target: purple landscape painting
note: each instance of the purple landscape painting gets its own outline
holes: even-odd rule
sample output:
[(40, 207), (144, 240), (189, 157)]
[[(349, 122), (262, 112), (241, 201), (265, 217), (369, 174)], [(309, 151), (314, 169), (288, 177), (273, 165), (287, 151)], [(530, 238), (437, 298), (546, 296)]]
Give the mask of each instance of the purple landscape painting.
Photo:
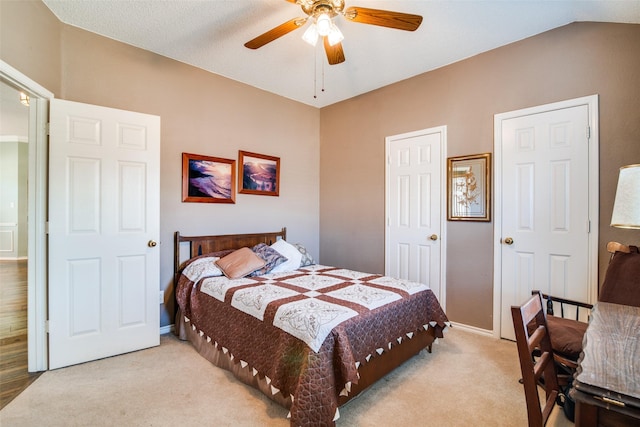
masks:
[(238, 184), (240, 188), (240, 193), (277, 196), (279, 195), (279, 166), (280, 158), (242, 151), (240, 151), (239, 160), (241, 171)]
[(221, 203), (234, 203), (235, 195), (235, 160), (203, 156), (183, 153), (183, 201), (190, 202)]

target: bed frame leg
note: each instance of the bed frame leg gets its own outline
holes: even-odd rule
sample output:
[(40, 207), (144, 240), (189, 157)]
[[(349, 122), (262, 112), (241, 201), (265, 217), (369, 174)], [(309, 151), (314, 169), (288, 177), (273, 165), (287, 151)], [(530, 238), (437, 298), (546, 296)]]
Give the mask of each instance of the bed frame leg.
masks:
[(427, 346), (427, 349), (428, 353), (432, 353), (432, 344), (431, 344)]

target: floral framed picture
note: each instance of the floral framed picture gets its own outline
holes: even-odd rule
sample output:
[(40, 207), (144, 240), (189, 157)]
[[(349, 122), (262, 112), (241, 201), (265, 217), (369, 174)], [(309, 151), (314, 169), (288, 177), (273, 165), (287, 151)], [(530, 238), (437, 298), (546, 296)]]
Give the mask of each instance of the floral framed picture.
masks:
[(238, 176), (239, 193), (273, 196), (279, 196), (280, 157), (276, 157), (244, 151), (239, 151), (239, 164), (240, 172)]
[(447, 158), (447, 219), (451, 221), (491, 221), (491, 153), (474, 155)]
[(214, 203), (235, 203), (236, 187), (235, 177), (236, 171), (236, 165), (235, 160), (187, 153), (182, 153), (182, 202), (189, 202)]

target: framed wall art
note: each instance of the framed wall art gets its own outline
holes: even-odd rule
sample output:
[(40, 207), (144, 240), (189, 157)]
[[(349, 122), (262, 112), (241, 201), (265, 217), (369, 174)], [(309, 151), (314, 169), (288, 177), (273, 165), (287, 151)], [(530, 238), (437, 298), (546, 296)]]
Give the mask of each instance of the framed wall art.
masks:
[(491, 221), (491, 153), (447, 158), (447, 200), (448, 204), (447, 219), (451, 221)]
[(214, 203), (235, 203), (236, 187), (235, 175), (236, 171), (236, 164), (234, 160), (186, 153), (182, 153), (182, 202), (189, 202)]
[(279, 196), (280, 157), (271, 156), (243, 151), (239, 151), (239, 164), (240, 172), (238, 176), (239, 193), (273, 196)]

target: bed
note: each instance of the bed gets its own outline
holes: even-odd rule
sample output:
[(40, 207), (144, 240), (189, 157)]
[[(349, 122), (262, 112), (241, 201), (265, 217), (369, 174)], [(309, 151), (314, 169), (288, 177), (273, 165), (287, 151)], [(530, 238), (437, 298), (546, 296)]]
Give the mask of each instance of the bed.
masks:
[(229, 279), (217, 271), (223, 260), (234, 257), (247, 249), (293, 247), (286, 239), (286, 227), (277, 232), (211, 236), (184, 236), (175, 232), (176, 333), (182, 340), (189, 340), (199, 353), (214, 364), (231, 372), (240, 380), (253, 387), (289, 410), (290, 425), (295, 426), (332, 426), (339, 417), (339, 407), (423, 349), (431, 352), (432, 344), (450, 324), (435, 295), (425, 285), (315, 263), (302, 246), (297, 246), (302, 255), (294, 268), (284, 268), (292, 254), (267, 274), (259, 274), (265, 267), (252, 275)]

